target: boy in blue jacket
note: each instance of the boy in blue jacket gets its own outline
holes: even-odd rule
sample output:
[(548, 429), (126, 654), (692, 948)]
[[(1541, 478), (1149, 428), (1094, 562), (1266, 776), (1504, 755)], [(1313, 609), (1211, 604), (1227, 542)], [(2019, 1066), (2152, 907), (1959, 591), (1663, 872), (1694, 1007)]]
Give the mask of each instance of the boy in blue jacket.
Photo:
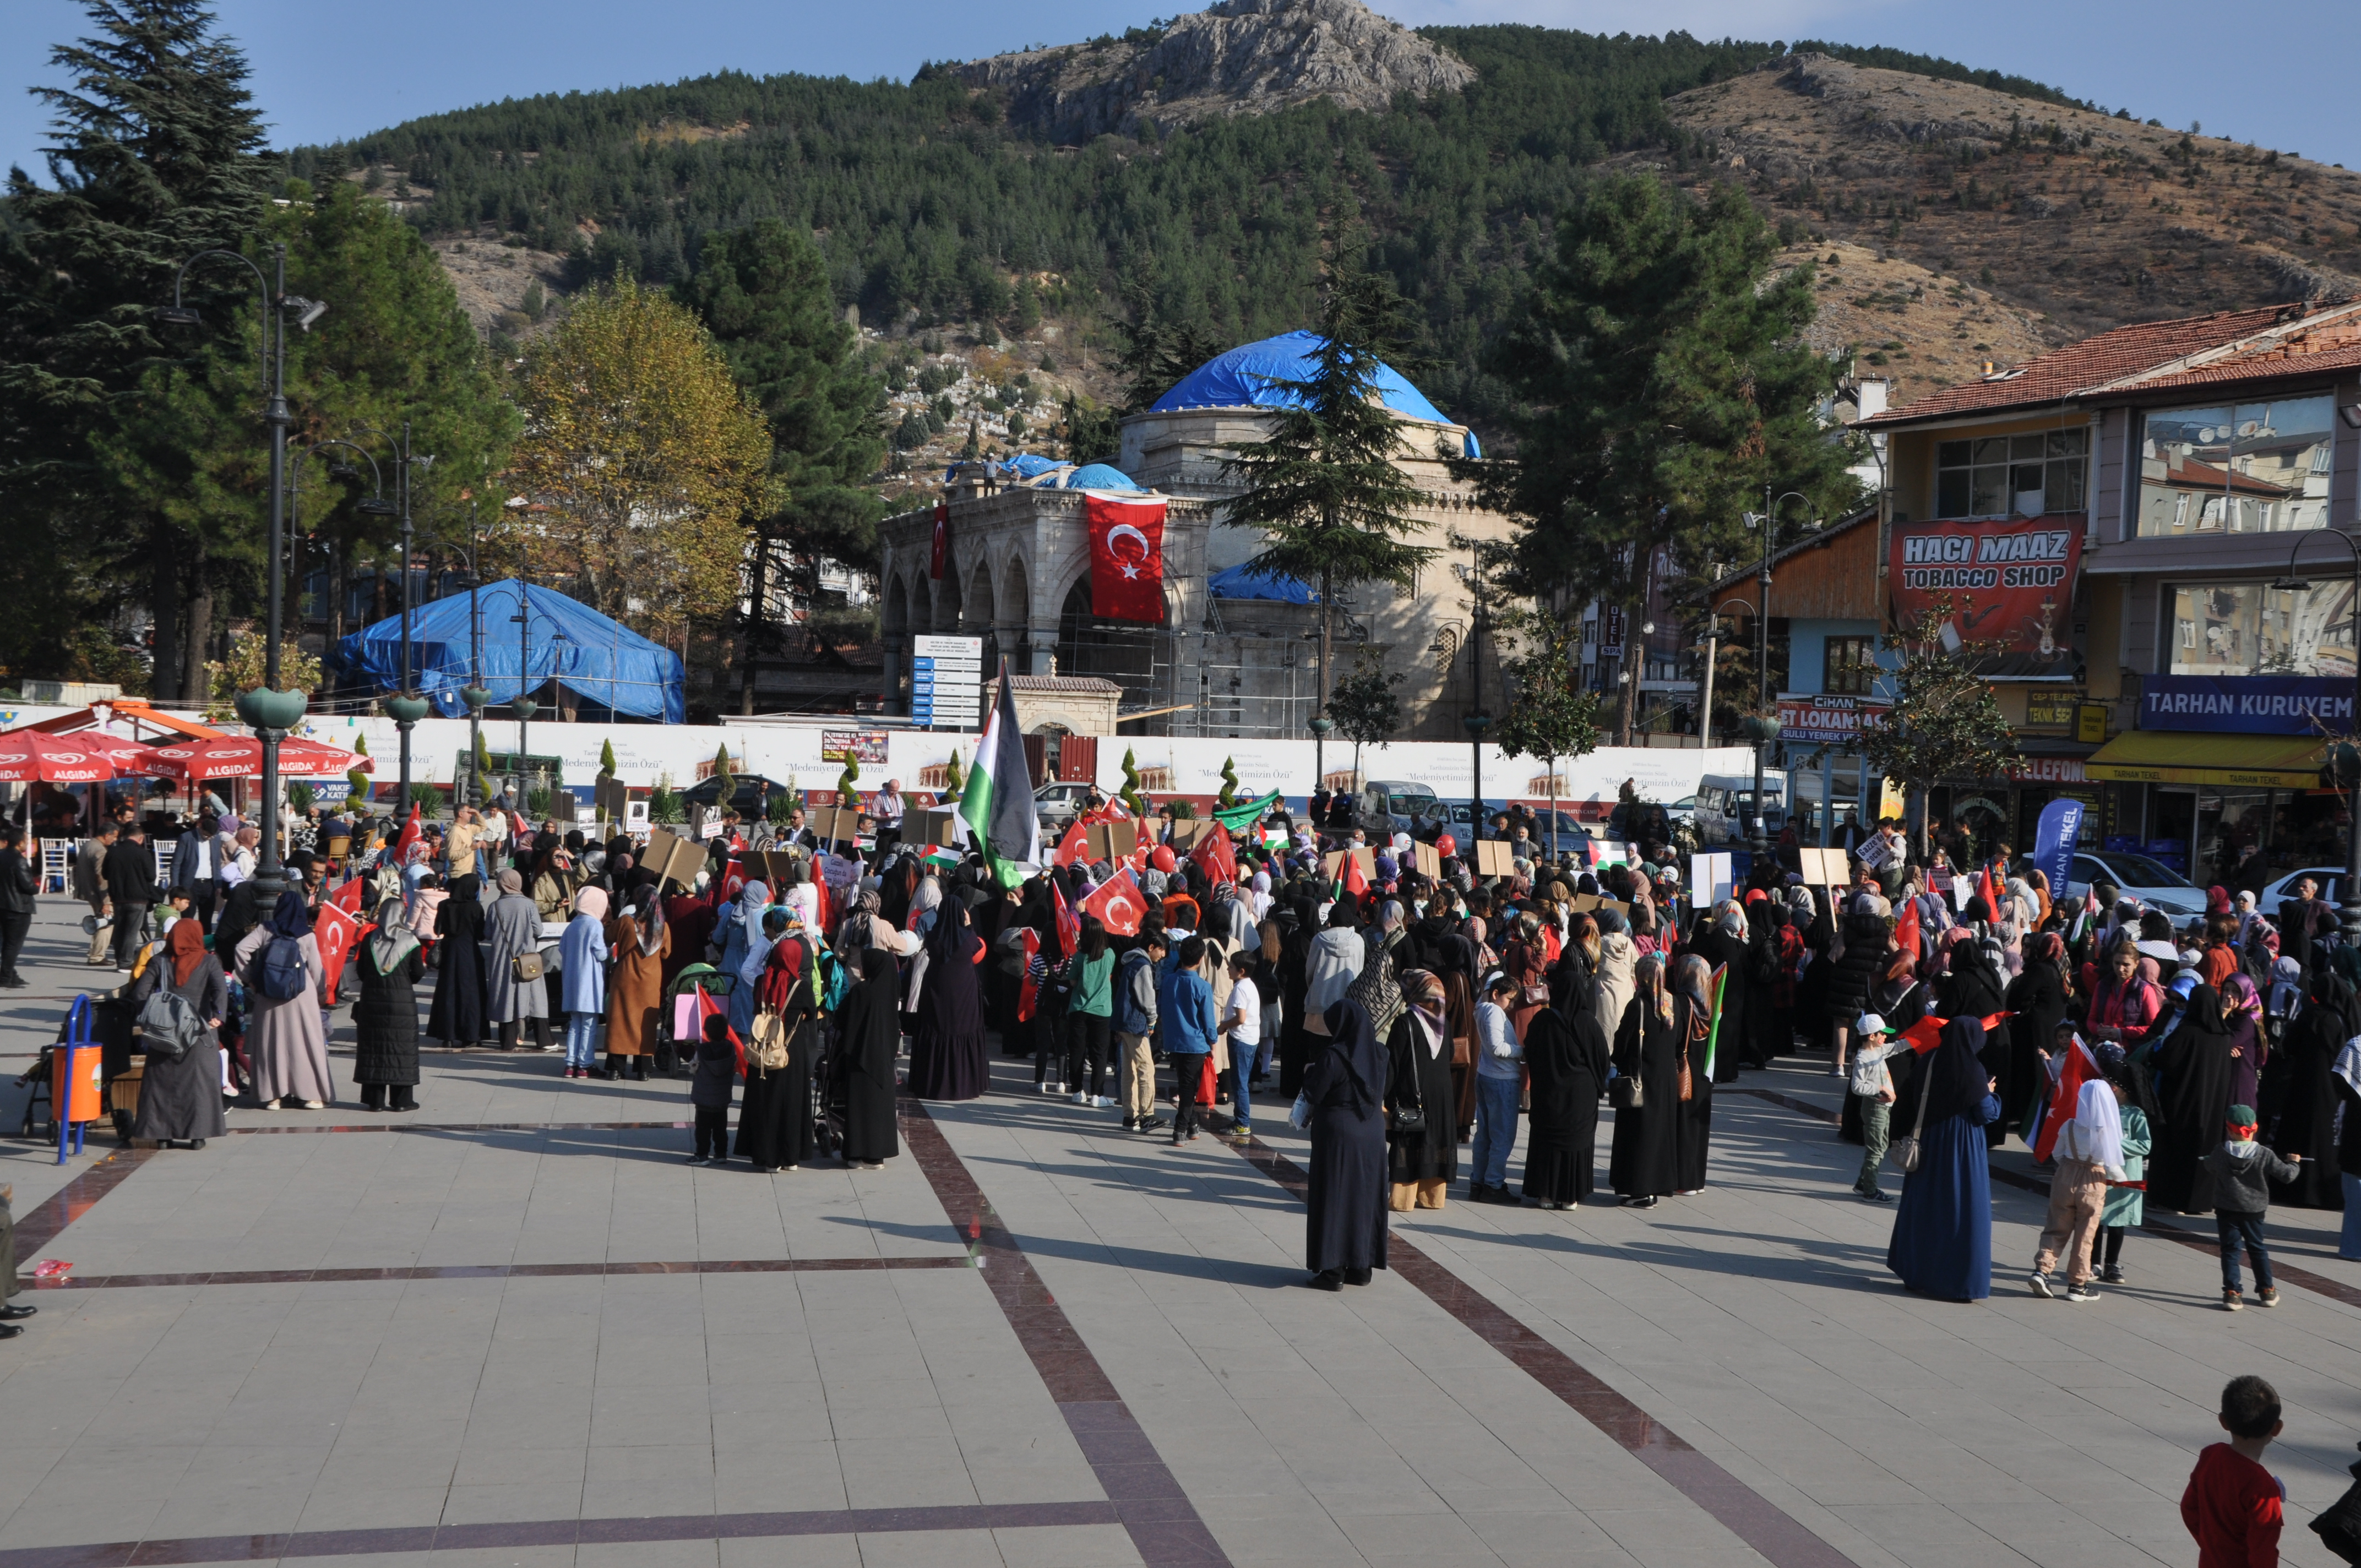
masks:
[(1171, 1142), (1176, 1145), (1197, 1138), (1197, 1107), (1202, 1088), (1203, 1068), (1218, 1027), (1209, 984), (1197, 971), (1204, 954), (1204, 939), (1192, 936), (1180, 944), (1175, 967), (1162, 976), (1159, 988), (1159, 1027), (1178, 1083), (1178, 1099)]

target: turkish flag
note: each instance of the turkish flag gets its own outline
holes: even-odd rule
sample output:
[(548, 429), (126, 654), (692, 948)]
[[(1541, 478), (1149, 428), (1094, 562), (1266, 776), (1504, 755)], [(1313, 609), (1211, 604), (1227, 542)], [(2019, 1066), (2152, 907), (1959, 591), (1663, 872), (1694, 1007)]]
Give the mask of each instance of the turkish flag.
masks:
[(1190, 855), (1190, 859), (1201, 868), (1211, 882), (1235, 883), (1236, 880), (1236, 863), (1231, 839), (1226, 828), (1217, 821), (1213, 830)]
[(1365, 896), (1368, 890), (1368, 882), (1361, 870), (1357, 856), (1349, 850), (1345, 853), (1343, 885), (1345, 892), (1358, 897)]
[(1021, 981), (1017, 1013), (1019, 1022), (1030, 1021), (1038, 1012), (1038, 984), (1033, 962), (1038, 951), (1039, 942), (1038, 933), (1031, 927), (1020, 927), (1020, 938), (1026, 959), (1026, 965)]
[(360, 930), (358, 922), (335, 901), (325, 901), (316, 910), (313, 931), (322, 963), (324, 1003), (331, 1006), (336, 1004), (338, 988), (348, 953)]
[(2102, 1076), (2098, 1063), (2086, 1044), (2077, 1036), (2062, 1063), (2058, 1064), (2057, 1079), (2044, 1112), (2034, 1147), (2037, 1163), (2049, 1161), (2063, 1128), (2075, 1118), (2081, 1085)]
[(933, 530), (930, 565), (930, 579), (939, 580), (943, 577), (949, 562), (950, 547), (950, 518), (947, 499), (938, 499), (933, 510)]
[(1897, 920), (1894, 938), (1898, 950), (1916, 961), (1920, 958), (1921, 927), (1917, 901), (1915, 897), (1905, 901), (1903, 913)]
[(410, 815), (399, 835), (394, 847), (393, 863), (399, 866), (408, 865), (411, 852), (419, 842), (422, 831), (419, 806), (413, 803)]
[(1159, 624), (1164, 620), (1162, 546), (1166, 508), (1164, 500), (1127, 501), (1086, 492), (1086, 520), (1090, 543), (1093, 614), (1099, 619)]
[(1111, 934), (1130, 937), (1137, 934), (1148, 903), (1127, 867), (1083, 899), (1079, 905), (1081, 912), (1097, 918)]
[[(1901, 1033), (1898, 1038), (1910, 1046), (1915, 1053), (1923, 1055), (1932, 1050), (1940, 1042), (1940, 1035), (1950, 1020), (1928, 1015)], [(1996, 1028), (2013, 1014), (2010, 1011), (2004, 1011), (1983, 1017), (1980, 1022), (1988, 1033)]]
[[(708, 1021), (715, 1017), (727, 1018), (727, 1008), (710, 996), (700, 983), (696, 983), (695, 990), (697, 1003), (697, 1036), (702, 1041)], [(728, 1029), (728, 1037), (733, 1048), (737, 1074), (743, 1076), (745, 1069), (743, 1044), (732, 1027)]]
[(1056, 928), (1061, 953), (1070, 958), (1076, 951), (1081, 935), (1081, 918), (1068, 904), (1061, 889), (1053, 881), (1052, 885)]
[(1087, 835), (1084, 823), (1078, 820), (1060, 842), (1053, 856), (1054, 864), (1063, 868), (1082, 862), (1086, 857)]
[(355, 877), (346, 882), (331, 895), (330, 902), (349, 914), (357, 916), (363, 912), (363, 902), (368, 885), (362, 878)]
[(1987, 906), (1988, 917), (1995, 922), (2000, 918), (1999, 895), (1988, 865), (1979, 872), (1979, 891)]

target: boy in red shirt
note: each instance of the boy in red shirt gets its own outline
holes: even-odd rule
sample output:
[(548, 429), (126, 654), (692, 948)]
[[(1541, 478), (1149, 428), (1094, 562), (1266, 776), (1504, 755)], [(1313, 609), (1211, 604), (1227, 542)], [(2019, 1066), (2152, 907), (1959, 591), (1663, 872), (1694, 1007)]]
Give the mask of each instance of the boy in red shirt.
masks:
[(2258, 1463), (2263, 1453), (2284, 1428), (2279, 1398), (2270, 1385), (2259, 1376), (2246, 1376), (2232, 1379), (2223, 1390), (2219, 1420), (2231, 1441), (2208, 1446), (2201, 1454), (2181, 1501), (2183, 1521), (2200, 1546), (2199, 1568), (2275, 1568), (2279, 1562), (2278, 1542), (2282, 1525), (2283, 1485)]

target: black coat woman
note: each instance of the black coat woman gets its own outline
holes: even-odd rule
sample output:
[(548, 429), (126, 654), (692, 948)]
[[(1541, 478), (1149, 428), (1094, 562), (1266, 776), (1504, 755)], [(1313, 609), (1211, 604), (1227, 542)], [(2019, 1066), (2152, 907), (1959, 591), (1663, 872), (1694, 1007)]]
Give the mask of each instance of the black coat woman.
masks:
[(364, 935), (357, 958), (361, 987), (353, 1010), (356, 1047), (355, 1076), (365, 1111), (409, 1112), (417, 1109), (414, 1091), (421, 1080), (417, 1004), (413, 987), (424, 975), (423, 947), (402, 916), (401, 902), (394, 897), (380, 904), (374, 926)]
[(846, 1100), (844, 1157), (846, 1164), (873, 1168), (899, 1153), (895, 1120), (895, 1063), (899, 1046), (898, 971), (895, 958), (883, 948), (866, 948), (858, 954), (859, 974), (837, 1014), (839, 1067)]
[(485, 1037), (489, 994), (483, 947), (485, 915), (478, 877), (472, 872), (451, 879), (447, 896), (436, 913), (438, 970), (427, 1031), (428, 1036), (450, 1046), (474, 1047)]
[(1626, 1007), (1612, 1052), (1615, 1072), (1636, 1082), (1638, 1102), (1618, 1104), (1610, 1153), (1609, 1185), (1627, 1207), (1653, 1208), (1659, 1198), (1679, 1191), (1678, 1130), (1685, 1075), (1679, 1023), (1661, 955), (1649, 955), (1636, 966), (1634, 996)]
[(1828, 963), (1823, 1003), (1825, 1016), (1836, 1040), (1838, 1060), (1832, 1070), (1843, 1074), (1853, 1025), (1867, 1008), (1869, 994), (1884, 968), (1892, 937), (1881, 897), (1866, 892), (1854, 894), (1840, 928), (1841, 951)]
[(166, 1145), (180, 1141), (193, 1148), (224, 1133), (223, 1069), (216, 1033), (227, 1011), (227, 982), (218, 959), (206, 950), (203, 931), (194, 918), (181, 918), (171, 926), (165, 952), (152, 959), (129, 994), (134, 1017), (156, 988), (163, 984), (190, 1003), (201, 1032), (175, 1061), (167, 1041), (148, 1040), (138, 1099), (129, 1137)]
[(1530, 1108), (1522, 1194), (1527, 1202), (1555, 1210), (1565, 1210), (1587, 1197), (1595, 1187), (1595, 1150), (1599, 1106), (1609, 1072), (1609, 1047), (1591, 1005), (1576, 994), (1567, 994), (1564, 1009), (1554, 990), (1552, 1003), (1532, 1012), (1524, 1029), (1523, 1050), (1530, 1079)]
[[(2007, 984), (2000, 968), (2000, 948), (1990, 939), (1970, 939), (1954, 943), (1949, 953), (1950, 972), (1939, 988), (1937, 1013), (1941, 1017), (1984, 1019), (2005, 1010)], [(1995, 1026), (1984, 1035), (1981, 1054), (1986, 1075), (1999, 1085), (1997, 1094), (2004, 1106), (2012, 1087), (2014, 1052), (2008, 1029)], [(1987, 1147), (1996, 1147), (2004, 1141), (2009, 1125), (2004, 1114), (1993, 1117), (1982, 1127)]]
[[(1750, 935), (1742, 906), (1733, 899), (1721, 904), (1711, 923), (1690, 945), (1690, 950), (1708, 970), (1723, 970), (1722, 1018), (1713, 1072), (1714, 1082), (1732, 1082), (1752, 1047), (1752, 1033), (1758, 990), (1752, 978), (1749, 952)], [(1761, 999), (1767, 1007), (1767, 994)]]
[[(2266, 1126), (2263, 1141), (2283, 1157), (2300, 1156), (2295, 1180), (2270, 1186), (2273, 1204), (2342, 1211), (2345, 1201), (2335, 1125), (2339, 1096), (2334, 1067), (2346, 1043), (2361, 1034), (2361, 1000), (2340, 976), (2327, 971), (2311, 981), (2309, 1001), (2288, 1028), (2263, 1075)], [(2347, 1124), (2356, 1120), (2356, 1112), (2346, 1111)]]
[(2215, 1206), (2214, 1181), (2202, 1157), (2223, 1141), (2227, 1111), (2234, 1102), (2238, 1037), (2228, 1014), (2232, 1006), (2213, 986), (2196, 985), (2178, 1025), (2155, 1050), (2162, 1124), (2153, 1130), (2152, 1152), (2147, 1173), (2148, 1201), (2166, 1211), (2190, 1214), (2209, 1213)]
[(1389, 1039), (1389, 1070), (1385, 1100), (1389, 1119), (1389, 1168), (1392, 1207), (1398, 1211), (1444, 1208), (1445, 1190), (1456, 1169), (1455, 1092), (1444, 982), (1430, 970), (1411, 970), (1403, 976), (1402, 986), (1407, 1006), (1392, 1025)]
[[(776, 1014), (784, 1032), (787, 1058), (784, 1065), (766, 1068), (756, 1065), (753, 1042), (750, 1042), (735, 1152), (749, 1160), (757, 1173), (796, 1168), (818, 1153), (812, 1087), (817, 1029), (807, 970), (809, 938), (800, 931), (783, 935), (773, 945), (758, 978), (755, 1000), (756, 1014)], [(768, 918), (783, 918), (774, 910)]]
[(2004, 1026), (2008, 1043), (2007, 1074), (1999, 1075), (2004, 1126), (2020, 1126), (2045, 1077), (2040, 1068), (2041, 1053), (2050, 1047), (2058, 1026), (2068, 1015), (2068, 1001), (2063, 939), (2057, 932), (2040, 932), (2025, 939), (2025, 969), (2007, 984), (2004, 1004), (2011, 1014)]
[(1309, 1036), (1312, 1053), (1301, 1071), (1301, 1093), (1310, 1107), (1310, 1151), (1307, 1190), (1307, 1263), (1317, 1288), (1334, 1291), (1343, 1284), (1367, 1285), (1372, 1269), (1387, 1266), (1389, 1154), (1387, 1126), (1389, 1062), (1362, 1006), (1349, 998), (1334, 1003), (1323, 1016), (1328, 1035)]

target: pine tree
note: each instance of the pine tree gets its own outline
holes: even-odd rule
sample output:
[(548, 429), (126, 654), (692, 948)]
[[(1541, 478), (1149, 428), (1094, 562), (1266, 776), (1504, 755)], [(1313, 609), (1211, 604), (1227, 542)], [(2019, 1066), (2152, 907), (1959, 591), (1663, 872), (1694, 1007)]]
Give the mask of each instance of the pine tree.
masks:
[(823, 634), (846, 618), (842, 595), (823, 592), (820, 575), (829, 562), (863, 573), (873, 570), (883, 500), (863, 483), (883, 459), (884, 385), (857, 356), (857, 335), (839, 311), (822, 258), (807, 234), (774, 217), (705, 237), (696, 275), (675, 290), (676, 298), (698, 313), (771, 428), (775, 508), (754, 519), (748, 603), (754, 609), (742, 630), (740, 711), (752, 713), (755, 661), (761, 652), (777, 649), (777, 630), (764, 612), (774, 574), (806, 629)]
[[(1744, 559), (1762, 539), (1744, 531), (1741, 517), (1773, 488), (1803, 492), (1818, 517), (1840, 516), (1858, 498), (1848, 445), (1819, 426), (1817, 398), (1834, 385), (1839, 368), (1801, 339), (1814, 313), (1812, 267), (1801, 266), (1768, 281), (1778, 242), (1742, 192), (1724, 184), (1697, 203), (1644, 174), (1607, 178), (1559, 227), (1555, 252), (1499, 351), (1496, 366), (1522, 404), (1510, 422), (1519, 457), (1461, 466), (1478, 483), (1484, 503), (1521, 520), (1508, 574), (1516, 592), (1563, 606), (1595, 598), (1640, 623), (1651, 562), (1667, 548), (1678, 574), (1701, 575), (1707, 558)], [(1640, 637), (1626, 637), (1623, 729), (1628, 732), (1637, 697)]]
[(1402, 304), (1387, 280), (1353, 266), (1340, 264), (1326, 291), (1320, 319), (1320, 342), (1301, 379), (1272, 378), (1272, 389), (1291, 397), (1291, 405), (1275, 412), (1267, 438), (1241, 446), (1224, 469), (1246, 488), (1230, 505), (1229, 522), (1262, 531), (1267, 545), (1252, 563), (1261, 575), (1298, 578), (1316, 586), (1320, 602), (1320, 668), (1314, 714), (1325, 714), (1332, 672), (1334, 603), (1337, 590), (1375, 580), (1408, 588), (1417, 565), (1433, 553), (1402, 539), (1424, 526), (1411, 516), (1419, 493), (1394, 461), (1401, 444), (1400, 421), (1377, 395), (1382, 356), (1399, 351), (1409, 336)]
[[(51, 50), (50, 64), (70, 84), (33, 90), (52, 112), (49, 189), (12, 168), (0, 256), (0, 511), (9, 518), (13, 548), (0, 553), (0, 591), (14, 608), (0, 636), (0, 664), (52, 663), (78, 627), (104, 620), (126, 599), (147, 599), (160, 627), (177, 624), (182, 594), (206, 584), (204, 561), (150, 499), (115, 493), (96, 464), (151, 363), (192, 345), (159, 339), (152, 311), (169, 301), (181, 262), (206, 247), (248, 248), (264, 207), (261, 125), (248, 97), (243, 55), (214, 33), (213, 14), (197, 0), (88, 0), (93, 36)], [(219, 261), (192, 271), (189, 299), (209, 306), (255, 299), (250, 275)], [(162, 674), (179, 679), (175, 696), (203, 695), (202, 654), (193, 652)], [(236, 340), (239, 323), (227, 310), (209, 313), (210, 334)]]

